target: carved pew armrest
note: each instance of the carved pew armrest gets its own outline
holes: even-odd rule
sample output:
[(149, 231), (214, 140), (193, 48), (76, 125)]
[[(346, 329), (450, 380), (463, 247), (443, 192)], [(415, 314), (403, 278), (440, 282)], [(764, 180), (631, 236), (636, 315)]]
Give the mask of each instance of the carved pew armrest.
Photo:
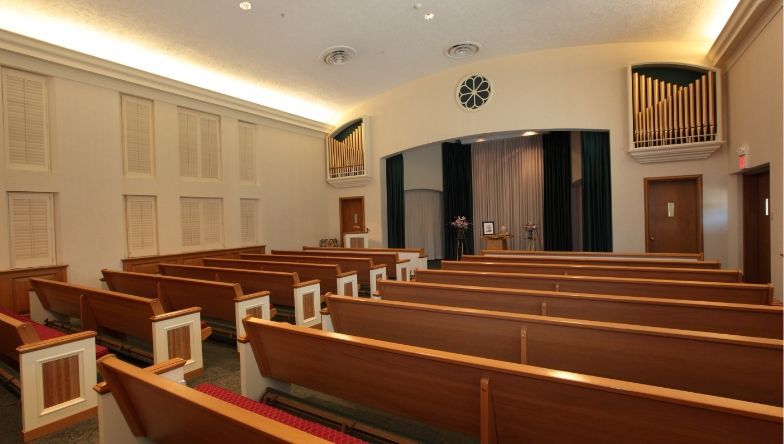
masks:
[(358, 297), (358, 277), (356, 271), (352, 271), (350, 272), (342, 273), (337, 276), (337, 280), (336, 287), (339, 294), (356, 298)]
[(187, 362), (184, 366), (186, 380), (195, 377), (203, 373), (203, 366), (200, 307), (193, 307), (150, 317), (153, 341), (153, 351), (154, 363), (160, 363), (173, 358), (182, 358)]
[(53, 430), (78, 422), (95, 414), (97, 403), (96, 393), (89, 389), (96, 383), (95, 332), (85, 331), (20, 346), (16, 349), (19, 354), (19, 365), (21, 385), (23, 434), (25, 442), (41, 436)]
[(320, 280), (312, 280), (310, 281), (302, 282), (293, 286), (294, 299), (295, 321), (296, 325), (307, 326), (313, 326), (321, 323), (320, 306)]
[(396, 279), (399, 281), (408, 281), (410, 276), (411, 264), (410, 260), (407, 259), (403, 260), (397, 260), (395, 265), (396, 273)]
[(371, 295), (377, 293), (377, 280), (386, 280), (387, 278), (386, 266), (382, 265), (374, 266), (370, 271), (370, 291)]

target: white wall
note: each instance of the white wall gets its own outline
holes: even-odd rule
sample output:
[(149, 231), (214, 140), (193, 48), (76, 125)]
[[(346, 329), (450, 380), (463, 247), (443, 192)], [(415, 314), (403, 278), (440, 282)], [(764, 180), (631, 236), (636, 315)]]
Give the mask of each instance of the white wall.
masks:
[[(240, 246), (239, 198), (260, 199), (259, 242), (274, 248), (289, 248), (317, 242), (320, 238), (337, 231), (337, 218), (328, 218), (331, 191), (324, 180), (324, 134), (208, 103), (201, 102), (0, 50), (0, 68), (10, 66), (48, 76), (52, 171), (46, 174), (6, 169), (5, 141), (0, 142), (0, 234), (0, 270), (10, 267), (10, 256), (7, 191), (38, 191), (55, 193), (56, 244), (58, 263), (68, 264), (69, 280), (97, 286), (101, 267), (119, 268), (121, 259), (127, 256), (124, 195), (157, 195), (159, 250), (161, 254), (182, 252), (179, 197), (219, 197), (223, 199), (224, 248)], [(223, 179), (218, 182), (181, 179), (179, 175), (178, 128), (177, 110), (179, 105), (220, 116)], [(129, 93), (154, 100), (156, 176), (151, 179), (124, 178), (121, 136), (120, 92)], [(259, 185), (247, 185), (239, 183), (238, 145), (238, 120), (257, 124), (256, 139)]]
[[(362, 115), (372, 116), (373, 124), (368, 131), (376, 159), (396, 152), (442, 140), (451, 140), (471, 135), (533, 128), (610, 130), (612, 181), (614, 247), (616, 251), (644, 251), (643, 177), (703, 174), (705, 215), (704, 245), (707, 257), (727, 262), (727, 211), (726, 148), (722, 148), (707, 160), (643, 165), (627, 154), (627, 65), (645, 62), (676, 62), (706, 65), (701, 45), (665, 43), (631, 43), (554, 49), (477, 62), (408, 83), (377, 96), (346, 114), (346, 120)], [(483, 73), (493, 82), (495, 96), (485, 107), (475, 112), (466, 112), (457, 106), (454, 99), (454, 89), (461, 78), (472, 72)], [(385, 223), (385, 204), (383, 174), (378, 174), (367, 188), (360, 191), (365, 195), (369, 227), (375, 228), (372, 241), (379, 244), (385, 242), (385, 234), (377, 235)]]
[[(782, 300), (782, 269), (784, 265), (781, 254), (784, 249), (784, 229), (782, 204), (784, 200), (783, 161), (782, 122), (784, 118), (782, 111), (782, 82), (782, 51), (782, 13), (780, 4), (778, 12), (768, 23), (762, 23), (762, 29), (749, 45), (741, 47), (736, 62), (728, 68), (726, 75), (728, 94), (729, 147), (733, 154), (729, 156), (727, 164), (730, 173), (739, 172), (735, 150), (743, 146), (750, 148), (749, 168), (770, 163), (770, 205), (772, 281), (776, 289), (776, 298)], [(742, 236), (742, 193), (740, 176), (729, 176), (729, 212), (732, 216), (730, 226), (730, 252), (729, 263), (742, 266), (743, 255)]]

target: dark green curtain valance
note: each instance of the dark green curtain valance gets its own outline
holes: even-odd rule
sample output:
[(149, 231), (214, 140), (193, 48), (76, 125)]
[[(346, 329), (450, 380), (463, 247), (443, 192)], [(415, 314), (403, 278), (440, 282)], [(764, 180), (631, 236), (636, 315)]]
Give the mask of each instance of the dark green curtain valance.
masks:
[(612, 216), (609, 132), (581, 132), (583, 193), (583, 250), (588, 251), (601, 251), (608, 252), (613, 250), (612, 237)]
[(543, 217), (543, 233), (544, 249), (551, 251), (572, 251), (571, 214), (571, 181), (572, 173), (571, 169), (570, 132), (557, 131), (544, 135), (542, 139), (543, 148), (544, 192)]
[(405, 248), (405, 205), (404, 182), (404, 161), (402, 153), (386, 159), (386, 181), (387, 203), (387, 246), (393, 248)]
[[(466, 216), (470, 222), (475, 223), (472, 219), (473, 215), (472, 167), (471, 160), (471, 146), (467, 144), (444, 142), (442, 148), (443, 190), (444, 212), (444, 258), (451, 259), (456, 259), (456, 231), (448, 224), (458, 216)], [(467, 233), (464, 254), (473, 254), (473, 234), (475, 225), (471, 225)]]

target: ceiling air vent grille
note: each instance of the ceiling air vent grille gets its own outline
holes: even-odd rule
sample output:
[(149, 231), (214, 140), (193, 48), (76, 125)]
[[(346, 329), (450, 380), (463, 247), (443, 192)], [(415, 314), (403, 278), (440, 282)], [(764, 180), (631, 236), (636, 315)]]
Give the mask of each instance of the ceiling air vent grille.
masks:
[(478, 42), (465, 41), (463, 42), (455, 43), (446, 49), (446, 55), (451, 58), (458, 59), (466, 58), (475, 54), (480, 50), (481, 46)]
[(347, 46), (334, 46), (326, 49), (321, 53), (321, 59), (325, 64), (335, 66), (345, 65), (357, 52), (355, 49)]

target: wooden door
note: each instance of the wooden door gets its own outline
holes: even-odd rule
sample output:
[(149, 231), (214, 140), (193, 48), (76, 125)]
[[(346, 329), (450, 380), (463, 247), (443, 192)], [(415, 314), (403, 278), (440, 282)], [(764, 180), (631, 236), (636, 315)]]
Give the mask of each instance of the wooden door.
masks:
[(744, 281), (752, 283), (769, 283), (771, 278), (770, 245), (770, 219), (769, 215), (770, 181), (769, 168), (767, 165), (760, 169), (743, 175), (743, 261)]
[(364, 218), (365, 214), (364, 209), (364, 197), (360, 196), (361, 197), (352, 197), (340, 198), (340, 227), (341, 231), (340, 236), (340, 242), (343, 243), (344, 234), (348, 232), (362, 232), (366, 231)]
[(703, 251), (702, 230), (702, 190), (701, 175), (688, 176), (648, 178), (644, 178), (645, 194), (645, 218), (646, 252), (681, 253), (699, 253)]

